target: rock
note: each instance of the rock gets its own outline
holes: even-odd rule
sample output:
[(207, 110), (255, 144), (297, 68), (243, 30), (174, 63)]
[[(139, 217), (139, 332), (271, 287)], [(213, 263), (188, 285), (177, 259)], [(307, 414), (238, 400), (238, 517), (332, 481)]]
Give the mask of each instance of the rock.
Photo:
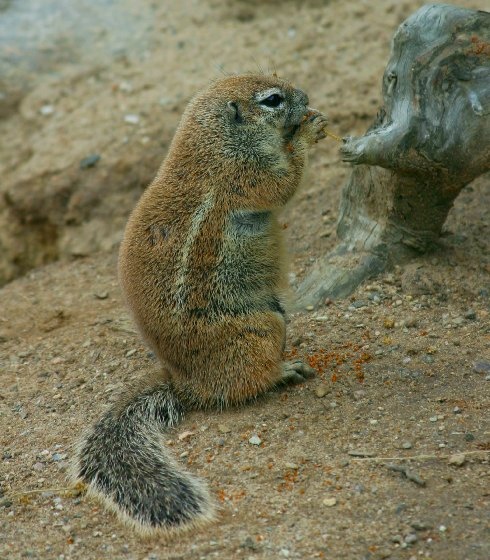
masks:
[(480, 360), (475, 362), (473, 368), (474, 372), (481, 374), (490, 374), (490, 362), (488, 361)]
[(262, 441), (258, 435), (254, 434), (249, 440), (249, 443), (253, 445), (258, 446), (262, 443)]
[(324, 506), (328, 507), (332, 507), (336, 505), (337, 503), (337, 501), (335, 497), (328, 497), (330, 498), (325, 498), (322, 503), (323, 503)]
[(415, 544), (418, 540), (418, 536), (414, 533), (409, 533), (409, 534), (405, 536), (404, 542), (410, 545)]
[(222, 433), (224, 434), (229, 433), (232, 431), (231, 427), (225, 424), (219, 424), (218, 426), (218, 430)]
[(407, 449), (407, 450), (412, 448), (412, 443), (408, 441), (402, 443), (402, 447), (403, 449)]
[(53, 114), (55, 112), (55, 108), (54, 106), (50, 104), (46, 104), (41, 107), (39, 111), (41, 115), (45, 116), (49, 116)]
[(124, 116), (124, 122), (130, 124), (134, 125), (139, 123), (140, 122), (140, 118), (139, 115), (135, 114), (128, 114)]
[(321, 384), (316, 388), (315, 393), (315, 394), (318, 398), (322, 398), (331, 392), (331, 388), (327, 385), (325, 384)]
[(98, 154), (92, 154), (80, 160), (80, 169), (86, 169), (90, 168), (95, 167), (95, 166), (101, 158), (102, 157)]
[(102, 300), (107, 299), (109, 294), (107, 293), (109, 292), (105, 291), (103, 292), (95, 293), (94, 295), (96, 299)]
[(451, 465), (455, 466), (460, 467), (464, 465), (466, 461), (466, 455), (463, 453), (457, 453), (459, 454), (454, 454), (449, 457), (448, 460), (448, 464)]
[(254, 551), (258, 550), (258, 546), (256, 542), (249, 536), (247, 536), (244, 541), (240, 544), (240, 547), (243, 548), (249, 549)]
[(432, 528), (432, 525), (429, 524), (421, 521), (415, 521), (411, 523), (411, 527), (416, 531), (424, 531), (428, 530)]
[(405, 327), (410, 328), (414, 328), (418, 327), (419, 323), (418, 319), (414, 316), (410, 316), (406, 318), (404, 322)]
[(391, 537), (391, 541), (394, 543), (398, 543), (399, 544), (403, 542), (403, 537), (400, 535), (395, 535)]
[(179, 441), (182, 441), (187, 439), (193, 435), (195, 434), (195, 432), (187, 430), (179, 434), (178, 437)]
[(469, 309), (469, 310), (465, 312), (464, 317), (465, 319), (474, 321), (475, 320), (477, 319), (477, 315), (475, 311), (473, 309)]

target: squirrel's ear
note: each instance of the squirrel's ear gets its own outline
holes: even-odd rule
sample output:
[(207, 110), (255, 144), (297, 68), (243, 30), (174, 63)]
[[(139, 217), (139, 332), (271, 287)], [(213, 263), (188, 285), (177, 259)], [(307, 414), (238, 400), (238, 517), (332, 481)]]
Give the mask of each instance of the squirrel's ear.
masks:
[(244, 122), (243, 119), (242, 115), (240, 111), (237, 103), (230, 100), (227, 104), (227, 111), (229, 115), (231, 120), (232, 120), (236, 123), (240, 124)]

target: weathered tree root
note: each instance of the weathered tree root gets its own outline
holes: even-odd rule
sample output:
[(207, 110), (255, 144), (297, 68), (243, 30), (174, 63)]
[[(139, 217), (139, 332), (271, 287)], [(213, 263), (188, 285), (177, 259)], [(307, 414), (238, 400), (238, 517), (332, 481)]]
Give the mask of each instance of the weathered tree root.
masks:
[(350, 178), (343, 191), (337, 228), (340, 243), (335, 250), (320, 261), (299, 288), (298, 298), (301, 306), (318, 304), (322, 299), (346, 297), (364, 280), (377, 274), (396, 263), (404, 262), (427, 251), (438, 239), (450, 208), (463, 187), (490, 168), (490, 13), (444, 5), (426, 5), (401, 24), (394, 36), (390, 58), (384, 74), (382, 88), (384, 104), (374, 123), (364, 136), (345, 139), (341, 151), (342, 159), (355, 165)]

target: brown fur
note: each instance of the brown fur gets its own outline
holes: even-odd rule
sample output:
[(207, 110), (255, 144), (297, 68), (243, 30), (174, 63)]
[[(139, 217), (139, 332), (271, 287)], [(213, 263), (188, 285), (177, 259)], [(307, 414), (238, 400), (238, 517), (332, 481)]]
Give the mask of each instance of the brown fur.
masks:
[[(129, 220), (120, 254), (120, 279), (130, 308), (143, 335), (158, 357), (166, 374), (181, 397), (195, 406), (210, 406), (240, 403), (268, 389), (280, 380), (283, 344), (285, 333), (284, 317), (278, 312), (261, 310), (268, 297), (284, 300), (285, 284), (282, 230), (277, 221), (277, 214), (298, 189), (307, 158), (307, 149), (317, 138), (319, 127), (316, 121), (302, 121), (307, 108), (298, 105), (289, 125), (299, 124), (300, 128), (290, 141), (285, 140), (285, 132), (278, 122), (264, 122), (253, 96), (255, 92), (279, 86), (289, 93), (293, 105), (298, 98), (307, 100), (302, 93), (296, 93), (289, 84), (275, 78), (251, 75), (226, 78), (214, 84), (191, 102), (182, 119), (167, 157), (154, 181), (147, 189)], [(220, 279), (214, 272), (225, 251), (236, 267), (243, 266), (235, 252), (241, 252), (249, 267), (267, 270), (255, 292), (243, 294), (240, 285), (226, 297), (246, 301), (244, 313), (233, 316), (224, 314), (214, 321), (203, 320), (198, 314), (218, 295)], [(242, 247), (226, 230), (230, 214), (236, 210), (271, 211), (270, 226), (266, 236)], [(250, 121), (255, 150), (273, 155), (273, 161), (249, 158), (246, 145), (238, 158), (232, 149), (228, 157), (224, 154), (236, 135), (234, 128), (247, 126)], [(182, 254), (194, 220), (207, 195), (212, 199), (189, 248), (186, 263), (187, 273), (182, 275)], [(244, 124), (231, 123), (225, 107), (229, 99), (239, 104)], [(176, 290), (180, 276), (185, 285), (185, 301), (180, 302)], [(242, 272), (254, 275), (254, 269)]]
[[(180, 420), (180, 409), (222, 407), (244, 402), (285, 381), (301, 381), (311, 372), (302, 364), (285, 365), (282, 360), (285, 337), (284, 300), (286, 288), (283, 241), (277, 215), (299, 188), (310, 145), (324, 137), (325, 116), (308, 108), (308, 97), (285, 81), (261, 75), (245, 75), (220, 79), (192, 100), (184, 114), (166, 158), (152, 184), (145, 191), (128, 222), (120, 253), (119, 274), (125, 297), (139, 329), (163, 366), (161, 376), (145, 393), (131, 397), (107, 413), (81, 447), (78, 464), (79, 478), (90, 484), (97, 495), (107, 495), (108, 504), (145, 530), (155, 528), (180, 528), (211, 517), (212, 506), (205, 489), (187, 473), (178, 471), (165, 449), (150, 452), (143, 433), (153, 431), (156, 424), (165, 429)], [(134, 456), (148, 458), (153, 471), (170, 473), (185, 480), (183, 490), (163, 479), (144, 481), (133, 461)], [(115, 477), (126, 472), (133, 483), (126, 486)], [(113, 442), (110, 436), (111, 426), (117, 427), (120, 441)], [(165, 500), (164, 512), (155, 507), (154, 500)], [(119, 454), (105, 460), (115, 446)], [(135, 487), (145, 496), (139, 500)], [(131, 438), (136, 430), (141, 439)]]

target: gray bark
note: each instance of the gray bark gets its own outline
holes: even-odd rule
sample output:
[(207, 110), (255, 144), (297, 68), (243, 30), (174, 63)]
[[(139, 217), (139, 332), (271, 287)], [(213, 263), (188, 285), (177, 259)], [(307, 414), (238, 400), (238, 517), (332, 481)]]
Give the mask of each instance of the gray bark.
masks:
[(317, 264), (299, 288), (299, 305), (315, 305), (325, 298), (347, 297), (366, 278), (374, 276), (396, 263), (404, 262), (426, 251), (437, 241), (450, 208), (465, 185), (490, 169), (490, 13), (438, 4), (424, 6), (400, 25), (393, 39), (390, 59), (384, 74), (382, 88), (384, 104), (374, 123), (364, 136), (345, 139), (341, 149), (342, 160), (355, 164), (350, 179), (343, 190), (337, 229), (339, 244), (336, 249)]

